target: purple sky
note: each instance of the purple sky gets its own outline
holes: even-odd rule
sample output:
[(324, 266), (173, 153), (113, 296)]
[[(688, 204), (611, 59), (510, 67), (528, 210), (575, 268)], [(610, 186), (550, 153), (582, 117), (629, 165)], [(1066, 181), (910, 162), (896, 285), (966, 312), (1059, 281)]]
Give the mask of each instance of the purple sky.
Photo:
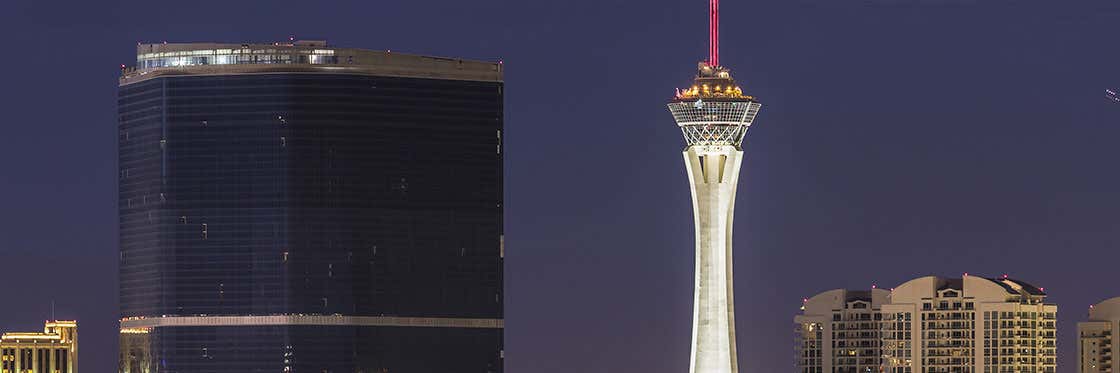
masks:
[[(81, 320), (81, 369), (96, 373), (116, 369), (116, 80), (120, 63), (132, 64), (136, 41), (277, 41), (289, 37), (329, 40), (333, 45), (504, 61), (507, 70), (507, 371), (516, 373), (603, 372), (683, 372), (688, 364), (691, 312), (692, 218), (680, 136), (664, 106), (676, 87), (686, 86), (706, 51), (706, 0), (448, 1), (233, 1), (145, 2), (10, 0), (0, 4), (4, 76), (0, 102), (0, 330), (38, 330), (56, 299), (58, 317)], [(1120, 5), (1112, 0), (723, 0), (722, 61), (765, 106), (748, 136), (736, 216), (736, 292), (740, 363), (746, 373), (791, 371), (793, 318), (801, 299), (831, 288), (891, 287), (921, 275), (1010, 275), (1046, 288), (1060, 307), (1059, 372), (1075, 372), (1075, 326), (1091, 303), (1120, 294), (1114, 275), (1120, 258), (1120, 205), (1117, 169), (1120, 105), (1105, 99), (1103, 90), (1120, 86), (1116, 42)]]

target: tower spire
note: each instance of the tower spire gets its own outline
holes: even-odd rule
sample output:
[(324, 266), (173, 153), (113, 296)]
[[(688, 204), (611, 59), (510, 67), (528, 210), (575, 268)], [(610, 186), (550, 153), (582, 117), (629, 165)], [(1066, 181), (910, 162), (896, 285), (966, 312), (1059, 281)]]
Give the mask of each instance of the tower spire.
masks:
[(710, 19), (709, 36), (710, 40), (709, 51), (708, 66), (719, 66), (719, 0), (709, 0), (710, 9), (709, 12)]

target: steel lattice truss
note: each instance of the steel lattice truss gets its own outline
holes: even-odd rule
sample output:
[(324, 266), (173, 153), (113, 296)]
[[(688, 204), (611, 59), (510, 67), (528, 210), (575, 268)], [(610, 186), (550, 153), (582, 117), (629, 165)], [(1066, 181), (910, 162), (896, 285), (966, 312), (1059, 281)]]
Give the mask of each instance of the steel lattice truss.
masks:
[(687, 102), (675, 102), (668, 104), (669, 108), (682, 132), (688, 145), (730, 145), (739, 146), (747, 131), (761, 107), (759, 103), (751, 101), (716, 101), (708, 102), (701, 100)]

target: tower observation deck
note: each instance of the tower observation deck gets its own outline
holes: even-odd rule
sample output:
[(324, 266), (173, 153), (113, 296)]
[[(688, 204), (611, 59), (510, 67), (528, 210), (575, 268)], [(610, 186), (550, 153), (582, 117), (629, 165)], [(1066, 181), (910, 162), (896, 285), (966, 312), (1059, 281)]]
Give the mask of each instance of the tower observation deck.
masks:
[(693, 85), (684, 89), (678, 89), (675, 99), (668, 105), (689, 146), (696, 145), (732, 145), (738, 147), (741, 143), (749, 126), (753, 121), (761, 106), (752, 96), (744, 95), (742, 89), (735, 82), (728, 69), (720, 66), (711, 66), (701, 61), (698, 68), (698, 74)]
[(733, 290), (732, 238), (735, 196), (743, 155), (741, 144), (762, 105), (752, 96), (746, 95), (732, 77), (729, 69), (719, 65), (718, 48), (718, 0), (710, 0), (710, 44), (708, 61), (699, 63), (697, 75), (692, 86), (679, 90), (667, 105), (687, 144), (683, 154), (691, 191), (695, 229), (695, 266), (693, 330), (689, 373), (738, 373), (735, 333)]

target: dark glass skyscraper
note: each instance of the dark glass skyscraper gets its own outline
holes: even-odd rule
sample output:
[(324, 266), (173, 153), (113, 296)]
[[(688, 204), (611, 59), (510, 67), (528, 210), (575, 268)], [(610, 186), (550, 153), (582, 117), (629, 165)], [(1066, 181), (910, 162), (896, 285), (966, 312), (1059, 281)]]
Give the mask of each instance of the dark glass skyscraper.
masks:
[(124, 70), (119, 89), (119, 167), (121, 372), (363, 372), (368, 373), (503, 372), (502, 142), (503, 116), (502, 68), (501, 64), (329, 47), (320, 41), (268, 44), (146, 44), (138, 46), (137, 67)]

